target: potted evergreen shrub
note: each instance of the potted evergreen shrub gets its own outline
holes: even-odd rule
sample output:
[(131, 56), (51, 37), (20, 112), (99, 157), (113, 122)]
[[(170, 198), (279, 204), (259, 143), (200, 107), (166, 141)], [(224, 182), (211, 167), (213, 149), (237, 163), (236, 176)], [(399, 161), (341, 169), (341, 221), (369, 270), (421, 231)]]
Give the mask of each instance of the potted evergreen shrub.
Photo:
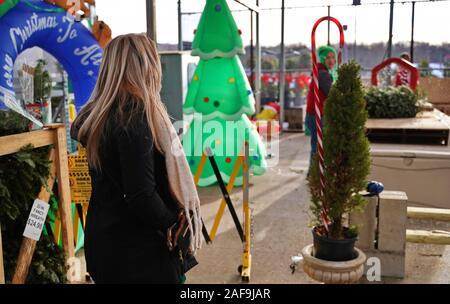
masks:
[[(311, 209), (314, 216), (313, 225), (314, 244), (305, 247), (302, 253), (304, 257), (304, 269), (312, 277), (317, 280), (328, 283), (345, 283), (357, 281), (363, 274), (365, 254), (354, 246), (357, 236), (357, 229), (345, 226), (345, 216), (354, 209), (363, 207), (365, 201), (360, 192), (366, 188), (370, 165), (369, 143), (365, 131), (365, 125), (367, 118), (366, 104), (359, 73), (361, 67), (352, 61), (339, 67), (339, 78), (331, 89), (324, 108), (324, 134), (323, 138), (324, 156), (324, 169), (325, 187), (321, 192), (318, 158), (314, 160), (308, 179), (312, 202)], [(321, 213), (324, 208), (330, 222), (324, 223)]]
[(50, 75), (46, 68), (47, 63), (44, 59), (39, 59), (35, 68), (34, 73), (34, 104), (27, 104), (27, 109), (38, 119), (46, 123), (51, 123), (51, 103), (50, 98), (52, 87), (52, 80)]

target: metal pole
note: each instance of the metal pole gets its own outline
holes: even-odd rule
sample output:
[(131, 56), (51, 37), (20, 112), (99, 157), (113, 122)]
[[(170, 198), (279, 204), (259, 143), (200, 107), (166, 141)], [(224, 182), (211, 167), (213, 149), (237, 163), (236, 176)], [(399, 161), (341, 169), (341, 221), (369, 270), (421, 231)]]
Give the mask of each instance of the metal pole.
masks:
[(249, 202), (249, 160), (248, 162), (249, 154), (249, 144), (246, 138), (244, 150), (243, 177), (243, 217), (244, 221), (245, 241), (243, 253), (243, 257), (242, 270), (241, 275), (242, 279), (248, 281), (250, 277), (251, 267), (251, 212)]
[(414, 62), (414, 33), (415, 15), (415, 3), (413, 0), (412, 5), (412, 17), (411, 34), (411, 39), (410, 52), (410, 56), (411, 62)]
[(353, 58), (356, 62), (356, 51), (357, 35), (356, 37), (357, 33), (357, 16), (356, 9), (357, 9), (355, 5), (355, 12), (354, 29), (354, 39), (353, 54)]
[(67, 149), (68, 153), (72, 153), (76, 150), (76, 146), (75, 141), (71, 139), (70, 134), (70, 121), (69, 116), (70, 118), (69, 109), (70, 98), (69, 93), (69, 82), (68, 84), (69, 78), (67, 72), (63, 70), (63, 98), (61, 102), (65, 103), (64, 104), (64, 108), (63, 106), (64, 112), (62, 122), (64, 123), (66, 130), (67, 145)]
[[(256, 109), (257, 113), (261, 112), (260, 111), (261, 105), (261, 52), (260, 41), (259, 12), (255, 12), (256, 16), (256, 20), (255, 47), (255, 84), (254, 91), (255, 89)], [(256, 4), (259, 8), (259, 0), (257, 0)]]
[(155, 43), (157, 42), (156, 29), (156, 3), (155, 5), (156, 0), (146, 0), (146, 9), (147, 29), (147, 33), (148, 37), (154, 41)]
[(182, 29), (182, 17), (181, 4), (181, 0), (178, 0), (178, 47), (179, 51), (181, 51), (183, 50), (183, 46)]
[[(327, 23), (328, 25), (328, 33), (327, 44), (329, 47), (330, 43), (330, 21), (329, 19)], [(330, 17), (330, 5), (328, 5), (328, 17)]]
[(387, 51), (387, 57), (390, 58), (392, 57), (392, 48), (393, 26), (393, 22), (394, 4), (394, 0), (391, 0), (390, 5), (390, 11), (389, 30), (389, 37)]
[(3, 257), (3, 246), (1, 234), (1, 224), (0, 226), (0, 284), (5, 284), (4, 266)]
[(286, 1), (282, 0), (281, 17), (281, 34), (280, 57), (280, 74), (279, 93), (280, 115), (280, 121), (281, 127), (283, 126), (284, 118), (284, 103), (285, 77), (285, 47), (284, 42), (285, 10), (285, 2)]
[(253, 15), (253, 11), (250, 11), (250, 23), (251, 21), (250, 30), (250, 72), (251, 84), (252, 90), (255, 90), (254, 67), (255, 69), (254, 54), (254, 42), (253, 38), (254, 34)]

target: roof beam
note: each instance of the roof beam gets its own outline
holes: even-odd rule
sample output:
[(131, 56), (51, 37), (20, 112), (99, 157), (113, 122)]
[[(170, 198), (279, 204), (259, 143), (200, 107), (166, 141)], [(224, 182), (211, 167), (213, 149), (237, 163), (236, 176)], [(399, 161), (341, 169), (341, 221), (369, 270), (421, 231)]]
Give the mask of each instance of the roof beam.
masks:
[(259, 6), (252, 3), (248, 0), (233, 0), (236, 2), (246, 7), (250, 10), (255, 11), (253, 12), (259, 13)]

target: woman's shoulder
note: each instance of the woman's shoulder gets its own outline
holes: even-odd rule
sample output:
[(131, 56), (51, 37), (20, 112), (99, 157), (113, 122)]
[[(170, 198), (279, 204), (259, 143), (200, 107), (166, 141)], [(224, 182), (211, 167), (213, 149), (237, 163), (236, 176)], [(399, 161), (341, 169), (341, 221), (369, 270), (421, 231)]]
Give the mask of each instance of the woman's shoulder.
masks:
[(151, 138), (151, 131), (149, 127), (146, 114), (143, 109), (135, 108), (127, 105), (124, 109), (117, 110), (110, 114), (110, 118), (108, 122), (108, 133), (112, 135), (116, 138), (128, 141), (132, 140), (133, 141), (140, 139), (145, 140), (143, 139)]
[(86, 108), (82, 108), (80, 112), (76, 118), (71, 125), (70, 130), (70, 136), (72, 140), (78, 141), (84, 146), (86, 146), (87, 142), (87, 138), (84, 136), (80, 138), (79, 137), (80, 130), (86, 119), (89, 115), (91, 111), (90, 109)]

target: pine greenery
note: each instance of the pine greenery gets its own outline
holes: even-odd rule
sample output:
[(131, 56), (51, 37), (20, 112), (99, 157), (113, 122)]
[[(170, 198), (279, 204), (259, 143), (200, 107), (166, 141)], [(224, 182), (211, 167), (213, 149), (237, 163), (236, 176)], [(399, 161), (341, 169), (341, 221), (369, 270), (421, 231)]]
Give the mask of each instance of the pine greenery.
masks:
[(315, 217), (314, 224), (321, 225), (320, 211), (323, 204), (327, 210), (330, 219), (332, 223), (330, 227), (329, 236), (334, 239), (340, 239), (344, 238), (343, 227), (343, 215), (365, 204), (365, 199), (358, 193), (366, 187), (370, 164), (369, 143), (365, 131), (365, 124), (368, 116), (364, 97), (364, 93), (359, 73), (361, 67), (353, 61), (342, 65), (339, 69), (339, 78), (333, 86), (326, 101), (324, 109), (324, 136), (323, 140), (324, 150), (325, 180), (325, 187), (323, 196), (320, 192), (320, 186), (318, 158), (314, 160), (309, 179), (309, 184), (312, 200), (311, 209)]
[(34, 98), (36, 102), (44, 103), (50, 96), (52, 88), (52, 81), (51, 77), (49, 73), (46, 69), (47, 63), (44, 59), (39, 59), (37, 65), (35, 68), (34, 81)]
[(367, 104), (368, 113), (370, 118), (411, 118), (415, 117), (419, 111), (419, 106), (418, 102), (419, 98), (419, 94), (412, 91), (409, 87), (405, 86), (395, 87), (390, 86), (385, 88), (379, 87), (371, 87), (365, 91), (365, 97)]

